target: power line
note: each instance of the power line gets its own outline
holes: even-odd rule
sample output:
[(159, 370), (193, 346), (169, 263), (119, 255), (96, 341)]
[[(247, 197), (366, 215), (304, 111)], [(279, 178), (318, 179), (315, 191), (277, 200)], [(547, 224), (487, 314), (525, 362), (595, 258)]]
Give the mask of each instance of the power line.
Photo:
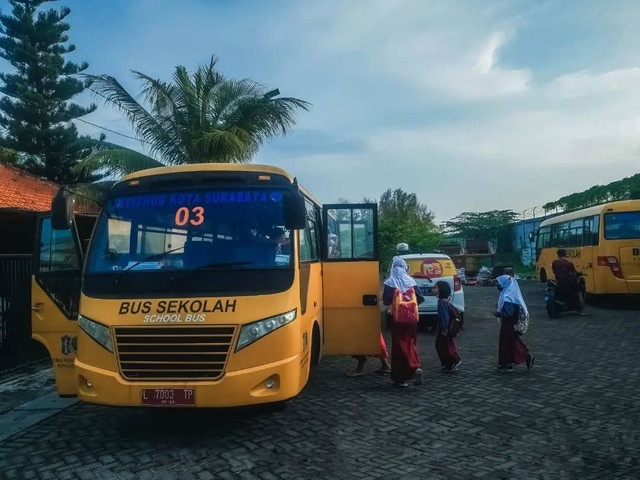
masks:
[(88, 121), (78, 117), (73, 119), (95, 127), (109, 132), (120, 136), (126, 138), (134, 140), (143, 143), (151, 144), (151, 142), (134, 137), (99, 125)]
[[(152, 144), (151, 142), (132, 136), (114, 130), (83, 119), (79, 117), (73, 117), (69, 115), (62, 112), (58, 112), (59, 115), (66, 117), (68, 121), (74, 121), (76, 120), (81, 122), (103, 130), (120, 136), (126, 138), (147, 144)], [(12, 96), (7, 94), (3, 92), (4, 95), (9, 96), (19, 101), (40, 107), (42, 106), (42, 104), (29, 99), (18, 97)], [(107, 101), (108, 99), (94, 90), (90, 88), (88, 89), (106, 99)]]

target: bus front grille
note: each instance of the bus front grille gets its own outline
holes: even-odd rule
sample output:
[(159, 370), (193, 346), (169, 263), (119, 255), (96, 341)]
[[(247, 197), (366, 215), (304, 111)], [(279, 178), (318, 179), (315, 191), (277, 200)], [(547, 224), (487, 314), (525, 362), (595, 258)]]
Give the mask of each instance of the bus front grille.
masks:
[(216, 380), (223, 376), (235, 333), (235, 326), (186, 326), (180, 327), (171, 326), (167, 327), (114, 327), (120, 369), (123, 378), (130, 380)]

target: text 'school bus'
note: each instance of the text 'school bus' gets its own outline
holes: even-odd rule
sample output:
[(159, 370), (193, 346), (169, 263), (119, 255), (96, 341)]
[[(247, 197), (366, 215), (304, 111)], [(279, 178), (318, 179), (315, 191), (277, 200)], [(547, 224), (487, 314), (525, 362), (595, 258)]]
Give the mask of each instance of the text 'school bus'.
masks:
[(610, 203), (557, 216), (542, 222), (537, 233), (537, 270), (541, 281), (546, 282), (548, 278), (553, 278), (552, 263), (557, 257), (557, 249), (562, 248), (567, 249), (567, 256), (574, 264), (575, 268), (585, 274), (586, 291), (591, 294), (640, 294), (640, 199)]
[[(58, 394), (78, 396), (81, 401), (107, 405), (134, 406), (160, 405), (210, 407), (234, 406), (284, 401), (298, 394), (307, 382), (311, 368), (324, 355), (379, 354), (380, 312), (378, 304), (377, 212), (375, 205), (320, 205), (287, 173), (274, 167), (202, 164), (146, 170), (126, 177), (113, 187), (96, 223), (84, 262), (70, 200), (63, 191), (53, 200), (51, 216), (40, 218), (38, 263), (32, 286), (33, 310), (33, 337), (45, 345), (52, 357)], [(339, 233), (339, 249), (329, 237), (336, 238), (329, 225)]]

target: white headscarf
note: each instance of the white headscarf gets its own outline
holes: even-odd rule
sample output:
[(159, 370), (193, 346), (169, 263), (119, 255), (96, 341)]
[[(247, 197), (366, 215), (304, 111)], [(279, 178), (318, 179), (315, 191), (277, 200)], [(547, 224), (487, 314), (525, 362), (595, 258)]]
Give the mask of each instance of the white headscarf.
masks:
[(528, 310), (516, 279), (508, 275), (503, 275), (496, 278), (502, 290), (498, 302), (498, 311), (501, 311), (505, 301), (519, 305), (524, 311), (527, 316), (528, 314)]
[(394, 257), (393, 259), (390, 277), (383, 283), (390, 287), (399, 289), (403, 294), (418, 284), (416, 282), (408, 273), (408, 265), (401, 257)]

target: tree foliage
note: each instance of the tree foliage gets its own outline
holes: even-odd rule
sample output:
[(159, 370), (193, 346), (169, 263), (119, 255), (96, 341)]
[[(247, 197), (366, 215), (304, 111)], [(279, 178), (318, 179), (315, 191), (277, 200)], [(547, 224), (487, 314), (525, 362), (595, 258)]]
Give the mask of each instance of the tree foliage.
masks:
[(76, 127), (72, 121), (95, 110), (95, 104), (86, 108), (69, 101), (88, 86), (88, 81), (75, 78), (88, 67), (87, 63), (78, 64), (64, 60), (66, 55), (75, 50), (75, 46), (67, 43), (70, 26), (63, 20), (71, 13), (69, 8), (38, 10), (45, 0), (10, 0), (12, 15), (0, 15), (0, 56), (8, 61), (14, 69), (14, 73), (0, 73), (0, 93), (4, 94), (0, 100), (0, 125), (4, 130), (0, 140), (0, 146), (18, 152), (16, 160), (19, 165), (34, 174), (61, 183), (75, 183), (79, 176), (72, 170), (78, 160), (90, 152), (93, 146), (87, 147), (87, 137), (79, 137)]
[(581, 192), (571, 194), (563, 197), (553, 202), (548, 203), (542, 207), (546, 210), (551, 210), (560, 209), (566, 211), (572, 211), (613, 201), (632, 199), (640, 197), (640, 173), (605, 185), (595, 185), (588, 189)]
[(171, 83), (134, 71), (134, 75), (141, 83), (141, 103), (123, 88), (116, 78), (108, 75), (89, 76), (93, 87), (108, 104), (113, 105), (127, 117), (137, 137), (145, 146), (148, 155), (120, 147), (107, 147), (84, 160), (79, 168), (87, 173), (103, 166), (107, 174), (120, 175), (155, 166), (210, 162), (231, 163), (249, 162), (264, 142), (275, 136), (286, 133), (295, 123), (295, 114), (298, 109), (308, 110), (311, 104), (295, 98), (281, 97), (267, 93), (267, 88), (249, 79), (236, 80), (225, 77), (216, 69), (217, 59), (213, 57), (208, 64), (200, 65), (194, 73), (189, 73), (184, 66), (176, 66)]
[(388, 189), (381, 197), (378, 203), (379, 213), (379, 245), (382, 267), (386, 271), (388, 265), (396, 250), (396, 245), (403, 242), (408, 243), (413, 251), (428, 252), (433, 251), (440, 242), (442, 235), (440, 230), (434, 221), (434, 214), (423, 204), (419, 202), (415, 193), (409, 193), (399, 189), (394, 190)]
[(518, 214), (510, 210), (494, 210), (485, 212), (464, 212), (450, 220), (444, 223), (443, 228), (447, 235), (462, 237), (466, 239), (477, 240), (498, 240), (498, 250), (505, 251), (510, 250), (510, 224), (517, 220)]

